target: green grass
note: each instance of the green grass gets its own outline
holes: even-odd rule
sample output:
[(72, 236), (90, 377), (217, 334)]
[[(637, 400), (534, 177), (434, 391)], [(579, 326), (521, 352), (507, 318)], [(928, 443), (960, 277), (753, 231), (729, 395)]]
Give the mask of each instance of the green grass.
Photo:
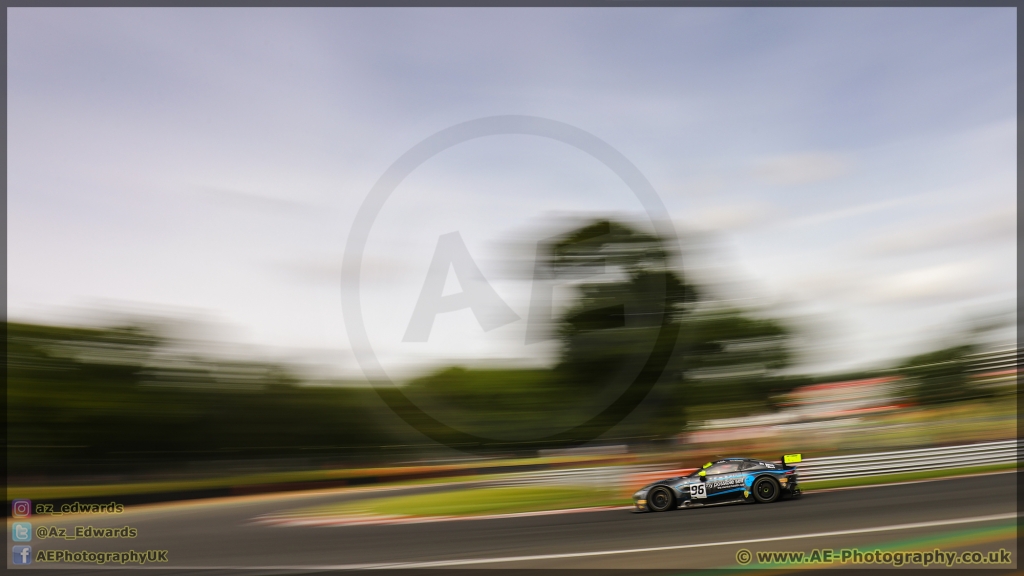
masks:
[(809, 480), (800, 482), (800, 486), (806, 491), (829, 488), (862, 486), (927, 479), (952, 477), (964, 475), (1008, 470), (1012, 470), (1016, 467), (1016, 463), (1005, 463), (952, 469), (899, 473), (857, 478), (829, 480)]
[[(78, 485), (30, 486), (8, 486), (7, 500), (22, 498), (36, 500), (100, 497), (115, 497), (123, 495), (189, 491), (220, 488), (283, 484), (332, 480), (349, 480), (386, 474), (395, 476), (394, 480), (376, 485), (427, 484), (484, 478), (485, 476), (456, 475), (436, 478), (402, 479), (402, 475), (414, 476), (425, 471), (438, 470), (456, 471), (460, 469), (483, 469), (502, 466), (549, 464), (565, 464), (586, 459), (583, 457), (560, 457), (556, 458), (507, 459), (435, 466), (413, 466), (401, 468), (357, 468), (257, 473), (208, 478)], [(486, 475), (487, 479), (501, 476)], [(592, 462), (596, 457), (588, 457)]]
[[(10, 487), (6, 495), (8, 500), (20, 498), (43, 501), (50, 499), (61, 499), (99, 497), (115, 497), (136, 494), (149, 494), (165, 492), (182, 492), (196, 490), (266, 485), (271, 486), (277, 484), (346, 478), (357, 478), (358, 475), (329, 474), (318, 471), (306, 472), (257, 474), (200, 480), (160, 481), (74, 486)], [(354, 487), (366, 487), (424, 485), (456, 481), (460, 482), (477, 480), (494, 479), (491, 475), (462, 476), (397, 480), (373, 484), (358, 485)], [(310, 490), (318, 488), (311, 485)]]
[[(425, 494), (379, 497), (355, 502), (299, 509), (290, 513), (300, 516), (369, 515), (392, 516), (463, 516), (543, 511), (602, 506), (630, 505), (632, 499), (614, 491), (592, 488), (549, 486), (521, 486), (515, 487), (476, 488)], [(1014, 469), (1014, 463), (971, 467), (954, 470), (939, 470), (886, 475), (851, 479), (801, 482), (801, 486), (807, 490), (868, 485), (1009, 470)]]
[(175, 492), (234, 487), (328, 480), (353, 479), (365, 475), (362, 470), (316, 470), (304, 471), (237, 475), (214, 478), (82, 485), (34, 486), (12, 486), (7, 489), (7, 499), (26, 498), (36, 500), (56, 499), (82, 497), (99, 497), (167, 492)]
[(453, 516), (499, 514), (555, 510), (600, 506), (625, 505), (631, 501), (609, 490), (589, 488), (550, 486), (517, 486), (468, 489), (425, 494), (375, 498), (349, 503), (301, 509), (292, 513), (300, 516), (369, 514), (387, 516)]

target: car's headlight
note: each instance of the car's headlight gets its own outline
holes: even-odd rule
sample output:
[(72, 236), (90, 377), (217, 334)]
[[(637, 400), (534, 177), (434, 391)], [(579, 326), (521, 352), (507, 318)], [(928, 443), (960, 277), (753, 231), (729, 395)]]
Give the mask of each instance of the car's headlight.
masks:
[(645, 496), (649, 489), (645, 488), (637, 491), (633, 494), (634, 499), (635, 498), (641, 498)]

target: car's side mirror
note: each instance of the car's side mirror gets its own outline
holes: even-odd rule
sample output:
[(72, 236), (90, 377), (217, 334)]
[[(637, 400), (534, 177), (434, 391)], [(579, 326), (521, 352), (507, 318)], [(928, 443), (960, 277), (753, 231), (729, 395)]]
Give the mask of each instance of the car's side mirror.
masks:
[(706, 472), (705, 470), (701, 470), (699, 473), (699, 478), (701, 482), (705, 482), (707, 481)]

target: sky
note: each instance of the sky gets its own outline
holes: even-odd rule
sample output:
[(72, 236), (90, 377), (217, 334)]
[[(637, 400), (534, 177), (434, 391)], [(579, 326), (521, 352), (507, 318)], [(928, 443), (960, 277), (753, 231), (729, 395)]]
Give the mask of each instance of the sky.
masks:
[[(462, 122), (495, 115), (529, 115), (559, 121), (595, 135), (630, 160), (651, 183), (683, 242), (706, 247), (683, 264), (691, 278), (723, 286), (722, 297), (801, 327), (805, 366), (831, 370), (877, 365), (938, 346), (977, 315), (1016, 307), (1016, 9), (957, 9), (52, 9), (8, 9), (7, 302), (9, 319), (79, 324), (122, 314), (157, 315), (201, 327), (202, 338), (264, 357), (294, 360), (346, 378), (360, 375), (342, 313), (340, 263), (359, 208), (378, 179), (402, 154), (432, 134)], [(400, 183), (373, 223), (364, 254), (361, 309), (373, 349), (390, 374), (409, 374), (436, 363), (487, 361), (542, 363), (553, 355), (551, 343), (524, 345), (533, 244), (571, 221), (610, 214), (644, 227), (651, 217), (623, 181), (587, 152), (547, 138), (523, 134), (489, 136), (451, 147), (426, 161)], [(489, 284), (522, 320), (485, 332), (468, 309), (437, 315), (428, 343), (401, 342), (439, 238), (457, 231)], [(445, 295), (462, 289), (449, 275)]]

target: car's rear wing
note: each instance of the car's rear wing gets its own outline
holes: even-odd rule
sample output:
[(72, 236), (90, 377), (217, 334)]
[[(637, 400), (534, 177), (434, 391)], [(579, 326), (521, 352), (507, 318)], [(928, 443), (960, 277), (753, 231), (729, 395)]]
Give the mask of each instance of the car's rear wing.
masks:
[(783, 468), (791, 468), (791, 465), (799, 463), (802, 461), (802, 454), (786, 454), (788, 455), (783, 455), (781, 460)]

